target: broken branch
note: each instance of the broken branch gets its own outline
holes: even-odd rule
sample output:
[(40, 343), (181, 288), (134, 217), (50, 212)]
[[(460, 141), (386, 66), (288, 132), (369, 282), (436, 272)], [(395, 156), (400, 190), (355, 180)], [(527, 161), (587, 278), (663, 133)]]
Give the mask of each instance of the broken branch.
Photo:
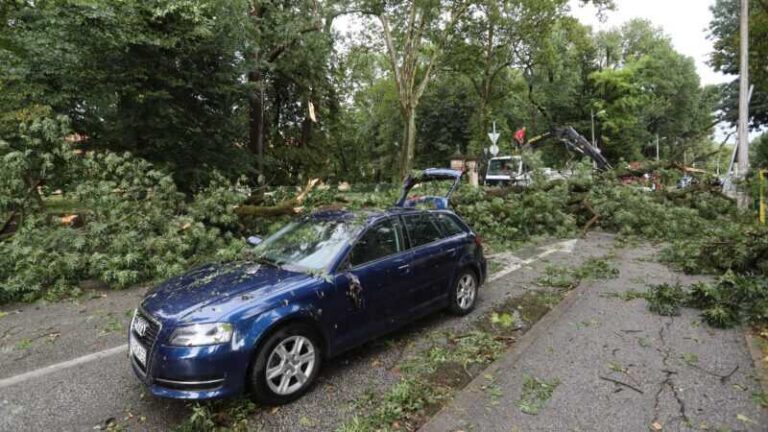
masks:
[(272, 217), (286, 215), (292, 215), (301, 211), (301, 206), (306, 197), (319, 181), (319, 179), (311, 179), (300, 193), (293, 199), (287, 200), (273, 206), (263, 206), (245, 205), (235, 208), (235, 213), (239, 216)]

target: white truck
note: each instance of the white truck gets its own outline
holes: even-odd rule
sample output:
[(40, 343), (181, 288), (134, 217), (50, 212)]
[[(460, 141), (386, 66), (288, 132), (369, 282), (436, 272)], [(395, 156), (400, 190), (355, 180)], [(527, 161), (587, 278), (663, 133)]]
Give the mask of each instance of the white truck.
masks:
[[(593, 145), (571, 127), (567, 126), (553, 129), (549, 132), (533, 138), (521, 146), (522, 150), (535, 150), (550, 139), (564, 144), (567, 149), (574, 152), (591, 158), (594, 162), (596, 169), (603, 171), (611, 168), (611, 166), (597, 147)], [(533, 180), (531, 169), (525, 164), (521, 156), (498, 156), (490, 159), (485, 178), (485, 184), (491, 186), (509, 186), (513, 185), (524, 186), (529, 186)], [(560, 171), (550, 168), (543, 168), (543, 173), (547, 180), (564, 179), (572, 173), (566, 171)]]
[[(490, 159), (485, 178), (485, 184), (489, 186), (510, 186), (515, 185), (529, 187), (533, 180), (532, 172), (529, 167), (525, 164), (521, 156), (499, 156)], [(550, 168), (543, 168), (542, 172), (547, 180), (553, 180), (564, 179), (569, 176), (568, 172), (560, 171)]]

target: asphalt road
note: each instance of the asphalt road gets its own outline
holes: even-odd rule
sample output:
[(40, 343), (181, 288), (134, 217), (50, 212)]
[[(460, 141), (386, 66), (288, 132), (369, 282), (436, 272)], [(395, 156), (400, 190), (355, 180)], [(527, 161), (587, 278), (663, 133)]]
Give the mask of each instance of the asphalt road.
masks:
[[(625, 300), (614, 294), (644, 291), (646, 283), (691, 283), (695, 278), (676, 273), (653, 261), (659, 248), (640, 246), (620, 250), (614, 261), (620, 263), (621, 275), (616, 279), (584, 283), (513, 346), (507, 354), (492, 365), (455, 397), (453, 402), (422, 428), (421, 432), (472, 431), (716, 431), (768, 431), (768, 412), (752, 400), (752, 394), (760, 391), (753, 363), (747, 348), (743, 329), (717, 330), (702, 323), (697, 310), (684, 309), (679, 317), (662, 317), (648, 312), (645, 299)], [(520, 407), (526, 377), (534, 377), (544, 382), (559, 382), (538, 415), (526, 414)]]
[[(0, 319), (0, 431), (95, 430), (112, 422), (127, 430), (168, 430), (190, 414), (188, 404), (151, 397), (134, 378), (123, 347), (130, 313), (144, 293), (145, 288), (119, 292), (97, 292), (76, 302), (25, 304), (2, 307), (7, 314)], [(314, 430), (333, 430), (356, 414), (355, 402), (367, 392), (382, 393), (401, 378), (396, 365), (404, 358), (425, 348), (424, 334), (437, 329), (459, 329), (469, 326), (471, 318), (459, 319), (438, 314), (413, 324), (394, 334), (370, 343), (326, 364), (316, 386), (300, 400), (279, 408), (260, 408), (249, 422), (264, 430), (289, 431)], [(509, 298), (530, 290), (548, 262), (574, 266), (590, 256), (601, 256), (612, 247), (612, 237), (605, 235), (591, 235), (587, 241), (553, 242), (537, 247), (530, 247), (499, 258), (503, 264), (492, 280), (481, 291), (476, 316)], [(579, 253), (570, 253), (574, 246)]]

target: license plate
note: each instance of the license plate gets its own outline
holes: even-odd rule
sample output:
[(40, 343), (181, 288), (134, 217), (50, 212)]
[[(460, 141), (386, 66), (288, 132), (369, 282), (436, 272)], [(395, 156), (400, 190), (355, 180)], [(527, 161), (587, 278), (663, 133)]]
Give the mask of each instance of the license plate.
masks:
[(131, 336), (129, 343), (129, 348), (130, 354), (134, 356), (140, 363), (141, 365), (146, 367), (147, 350), (136, 340)]

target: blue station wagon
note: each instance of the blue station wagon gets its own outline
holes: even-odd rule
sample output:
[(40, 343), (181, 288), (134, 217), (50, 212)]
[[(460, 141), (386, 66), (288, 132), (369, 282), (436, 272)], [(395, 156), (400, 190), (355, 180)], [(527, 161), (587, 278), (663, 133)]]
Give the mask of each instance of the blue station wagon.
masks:
[[(403, 193), (394, 208), (384, 211), (324, 211), (295, 220), (264, 240), (250, 238), (250, 243), (256, 243), (253, 260), (206, 266), (169, 280), (150, 291), (136, 309), (129, 331), (129, 359), (135, 373), (155, 396), (185, 399), (223, 398), (249, 389), (259, 402), (283, 405), (307, 392), (325, 360), (437, 310), (446, 309), (460, 316), (472, 311), (487, 270), (479, 237), (448, 207), (448, 199), (460, 181), (461, 171), (433, 168), (405, 181)], [(447, 196), (408, 197), (410, 190), (418, 183), (445, 179), (453, 182)]]

